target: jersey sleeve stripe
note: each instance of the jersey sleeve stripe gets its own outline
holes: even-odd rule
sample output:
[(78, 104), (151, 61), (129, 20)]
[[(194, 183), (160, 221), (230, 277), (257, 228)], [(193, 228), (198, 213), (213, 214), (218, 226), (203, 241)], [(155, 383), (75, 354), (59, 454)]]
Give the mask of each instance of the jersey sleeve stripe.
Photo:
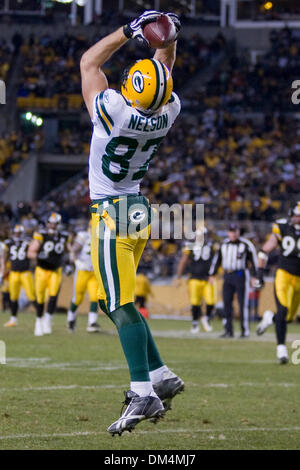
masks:
[(100, 106), (105, 116), (109, 122), (112, 128), (114, 126), (114, 122), (113, 120), (107, 111), (107, 110), (104, 104), (103, 96), (104, 92), (101, 92), (99, 95)]
[(110, 135), (111, 133), (111, 128), (109, 127), (110, 125), (108, 121), (103, 114), (102, 110), (99, 107), (98, 101), (98, 97), (97, 95), (96, 102), (96, 110), (98, 117), (100, 120), (107, 134)]
[(33, 236), (33, 238), (34, 240), (43, 241), (43, 235), (37, 232), (35, 232)]

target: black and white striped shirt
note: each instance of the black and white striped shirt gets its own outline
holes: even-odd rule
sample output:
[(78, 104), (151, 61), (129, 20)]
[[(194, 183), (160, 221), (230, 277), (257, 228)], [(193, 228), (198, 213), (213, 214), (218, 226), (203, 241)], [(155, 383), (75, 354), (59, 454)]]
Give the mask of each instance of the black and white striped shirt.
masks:
[(257, 270), (257, 255), (256, 250), (252, 242), (243, 237), (239, 237), (235, 242), (231, 242), (229, 238), (225, 239), (220, 246), (214, 257), (209, 271), (209, 275), (215, 275), (221, 265), (225, 272), (230, 272), (242, 270), (246, 270), (248, 267), (248, 263), (250, 262), (252, 267), (253, 275), (255, 275)]

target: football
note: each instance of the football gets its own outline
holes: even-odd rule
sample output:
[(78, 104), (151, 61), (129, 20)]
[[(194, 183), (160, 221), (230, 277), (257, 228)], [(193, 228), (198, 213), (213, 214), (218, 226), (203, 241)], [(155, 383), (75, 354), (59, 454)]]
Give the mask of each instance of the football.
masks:
[(155, 22), (148, 23), (143, 30), (143, 34), (149, 43), (149, 46), (154, 49), (160, 49), (165, 48), (171, 44), (176, 38), (176, 29), (174, 23), (167, 15), (163, 14), (159, 16)]

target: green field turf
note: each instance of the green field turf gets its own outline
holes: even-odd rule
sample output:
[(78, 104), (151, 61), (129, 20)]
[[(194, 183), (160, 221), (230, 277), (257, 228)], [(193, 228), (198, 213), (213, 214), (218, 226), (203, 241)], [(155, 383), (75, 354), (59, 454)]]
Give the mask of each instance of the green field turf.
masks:
[[(284, 366), (277, 365), (273, 330), (259, 338), (254, 334), (255, 324), (250, 339), (218, 339), (222, 324), (218, 319), (213, 323), (216, 331), (208, 334), (202, 333), (196, 337), (189, 334), (190, 322), (170, 320), (149, 320), (164, 361), (185, 381), (186, 391), (174, 399), (173, 408), (157, 425), (148, 422), (141, 422), (133, 432), (112, 438), (106, 431), (107, 427), (119, 417), (124, 390), (128, 389), (129, 379), (126, 362), (112, 324), (104, 317), (99, 317), (103, 332), (99, 334), (86, 334), (86, 317), (80, 315), (76, 334), (69, 334), (66, 329), (64, 315), (55, 315), (52, 336), (33, 337), (34, 317), (32, 313), (20, 314), (18, 328), (6, 329), (1, 326), (10, 316), (0, 313), (0, 339), (6, 343), (7, 365), (0, 365), (0, 449), (56, 449), (161, 450), (237, 449), (300, 449), (300, 365), (289, 364)], [(289, 340), (300, 339), (300, 324), (289, 325)], [(289, 342), (290, 356), (293, 351)]]

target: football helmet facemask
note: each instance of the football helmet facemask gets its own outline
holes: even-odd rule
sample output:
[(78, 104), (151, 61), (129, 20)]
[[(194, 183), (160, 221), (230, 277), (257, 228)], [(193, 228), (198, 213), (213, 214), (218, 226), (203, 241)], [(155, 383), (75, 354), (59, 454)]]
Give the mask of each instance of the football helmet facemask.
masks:
[(292, 225), (294, 225), (297, 230), (300, 230), (300, 201), (298, 201), (289, 209), (289, 213), (288, 214), (291, 220)]
[(58, 226), (61, 222), (61, 215), (55, 212), (52, 212), (48, 218), (47, 221), (47, 229), (49, 233), (53, 233), (57, 231), (57, 228)]
[(121, 92), (124, 97), (133, 107), (146, 114), (150, 114), (156, 112), (170, 100), (173, 88), (173, 81), (169, 69), (162, 63), (155, 59), (143, 59), (136, 62), (130, 67), (123, 72), (122, 79)]
[(25, 232), (24, 226), (20, 224), (18, 224), (14, 226), (13, 231), (13, 238), (16, 239), (21, 239)]

